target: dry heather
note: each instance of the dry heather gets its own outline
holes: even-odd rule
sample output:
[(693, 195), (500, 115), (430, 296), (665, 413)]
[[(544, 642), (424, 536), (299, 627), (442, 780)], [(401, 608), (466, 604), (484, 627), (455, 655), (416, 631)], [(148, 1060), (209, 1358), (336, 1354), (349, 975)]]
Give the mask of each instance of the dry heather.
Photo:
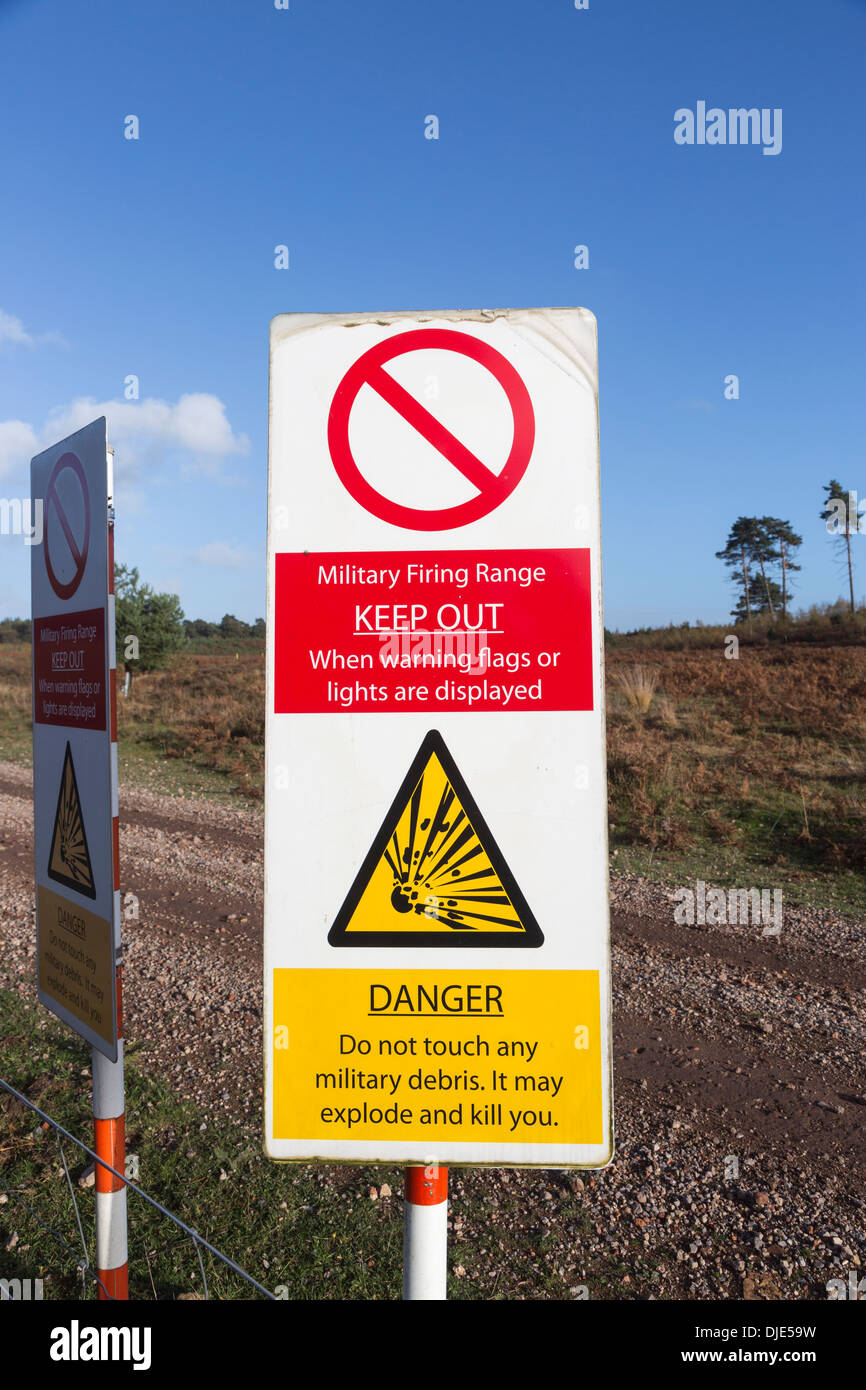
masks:
[(7, 726), (23, 715), (29, 724), (31, 712), (31, 650), (29, 644), (0, 644), (0, 712), (2, 719), (0, 734), (6, 731)]
[(787, 644), (781, 649), (741, 649), (739, 659), (725, 659), (723, 649), (652, 653), (658, 674), (656, 702), (641, 716), (618, 692), (619, 674), (633, 664), (627, 654), (616, 650), (608, 655), (608, 751), (612, 837), (674, 851), (701, 840), (738, 846), (757, 862), (808, 868), (861, 870), (866, 864), (866, 647), (832, 648)]
[[(176, 655), (168, 669), (136, 677), (129, 698), (118, 697), (118, 730), (122, 756), (156, 755), (227, 775), (236, 789), (260, 798), (262, 791), (264, 735), (264, 654), (232, 655)], [(19, 756), (29, 748), (31, 710), (29, 645), (0, 645), (0, 756)]]
[(121, 741), (144, 743), (169, 759), (185, 758), (198, 766), (226, 773), (238, 789), (260, 798), (263, 784), (265, 656), (239, 656), (184, 655), (176, 657), (169, 669), (136, 677), (129, 698), (118, 698), (118, 733)]

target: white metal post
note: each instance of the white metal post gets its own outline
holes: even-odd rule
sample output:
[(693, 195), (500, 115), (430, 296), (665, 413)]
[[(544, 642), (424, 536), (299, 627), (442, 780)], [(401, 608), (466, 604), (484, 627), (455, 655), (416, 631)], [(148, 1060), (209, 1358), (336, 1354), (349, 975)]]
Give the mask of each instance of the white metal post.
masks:
[[(100, 1281), (99, 1299), (128, 1299), (127, 1194), (125, 1184), (97, 1163), (95, 1173), (96, 1257), (97, 1275)], [(125, 1174), (125, 1134), (123, 1040), (118, 1038), (118, 1061), (112, 1062), (96, 1049), (92, 1051), (93, 1068), (94, 1150), (112, 1169)]]
[(403, 1300), (438, 1301), (447, 1300), (447, 1247), (448, 1169), (437, 1165), (422, 1167), (412, 1166), (405, 1169), (403, 1287)]

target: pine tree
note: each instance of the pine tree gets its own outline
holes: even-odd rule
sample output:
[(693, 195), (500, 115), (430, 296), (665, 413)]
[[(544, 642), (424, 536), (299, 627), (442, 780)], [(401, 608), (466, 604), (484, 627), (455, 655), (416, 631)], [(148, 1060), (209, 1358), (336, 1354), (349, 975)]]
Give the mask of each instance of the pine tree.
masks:
[(781, 570), (781, 609), (783, 618), (787, 618), (787, 613), (789, 595), (788, 572), (801, 570), (801, 566), (792, 559), (792, 554), (802, 543), (802, 537), (796, 534), (788, 521), (776, 518), (765, 517), (761, 519), (760, 525), (775, 547)]
[(849, 596), (850, 612), (853, 618), (855, 611), (853, 576), (853, 567), (850, 538), (852, 533), (857, 531), (859, 524), (855, 504), (856, 494), (843, 489), (837, 480), (831, 479), (830, 483), (823, 488), (827, 495), (824, 508), (820, 514), (821, 519), (827, 523), (827, 529), (845, 549), (849, 581)]
[(759, 567), (764, 595), (766, 602), (761, 605), (763, 611), (768, 611), (772, 620), (776, 622), (776, 610), (781, 596), (781, 592), (775, 582), (770, 580), (767, 574), (766, 566), (779, 560), (780, 557), (772, 536), (766, 525), (768, 518), (751, 519), (754, 523), (752, 542), (752, 559)]
[(732, 526), (724, 549), (716, 553), (716, 557), (722, 560), (732, 571), (731, 578), (733, 582), (742, 586), (737, 606), (733, 612), (734, 616), (742, 611), (751, 628), (752, 613), (754, 608), (755, 580), (750, 567), (753, 561), (755, 548), (758, 541), (758, 523), (756, 518), (749, 518), (740, 516)]
[(737, 622), (741, 622), (750, 617), (773, 617), (781, 607), (782, 594), (780, 586), (772, 576), (767, 576), (766, 580), (756, 573), (752, 578), (749, 595), (748, 613), (744, 594), (740, 593), (730, 615)]

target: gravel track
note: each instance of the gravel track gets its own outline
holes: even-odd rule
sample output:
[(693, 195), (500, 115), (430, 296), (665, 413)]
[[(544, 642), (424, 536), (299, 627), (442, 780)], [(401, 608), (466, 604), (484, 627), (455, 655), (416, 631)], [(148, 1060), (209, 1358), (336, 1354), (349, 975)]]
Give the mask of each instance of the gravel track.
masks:
[[(763, 938), (759, 926), (678, 926), (671, 887), (614, 872), (611, 891), (617, 1156), (602, 1173), (455, 1170), (452, 1176), (451, 1267), (461, 1271), (461, 1244), (480, 1254), (488, 1293), (496, 1291), (498, 1244), (491, 1229), (519, 1225), (527, 1265), (508, 1296), (536, 1298), (543, 1279), (564, 1285), (576, 1296), (665, 1298), (827, 1298), (826, 1283), (866, 1264), (866, 1073), (866, 928), (831, 912), (786, 908), (781, 935)], [(137, 788), (121, 794), (121, 864), (124, 886), (138, 900), (126, 899), (124, 996), (126, 1036), (151, 1072), (168, 1078), (211, 1119), (260, 1128), (261, 1044), (262, 814), (260, 808), (161, 795)], [(34, 997), (32, 782), (29, 769), (0, 761), (0, 986)], [(463, 1211), (483, 1190), (488, 1221), (474, 1220)]]

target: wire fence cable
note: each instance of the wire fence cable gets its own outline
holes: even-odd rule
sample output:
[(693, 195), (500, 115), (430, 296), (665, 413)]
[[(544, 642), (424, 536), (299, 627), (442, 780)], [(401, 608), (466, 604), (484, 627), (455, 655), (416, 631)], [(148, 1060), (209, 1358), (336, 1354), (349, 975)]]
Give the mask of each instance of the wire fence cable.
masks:
[(175, 1224), (193, 1243), (201, 1271), (205, 1299), (209, 1298), (208, 1284), (201, 1252), (203, 1248), (271, 1301), (279, 1301), (277, 1296), (160, 1202), (102, 1159), (92, 1150), (7, 1082), (0, 1077), (0, 1088), (29, 1109), (52, 1128), (56, 1135), (62, 1163), (73, 1204), (83, 1255), (81, 1259), (63, 1235), (45, 1222), (31, 1206), (0, 1177), (0, 1185), (12, 1200), (22, 1205), (37, 1222), (75, 1256), (84, 1291), (87, 1277), (100, 1286), (105, 1297), (111, 1298), (91, 1267), (77, 1200), (62, 1145), (61, 1136), (77, 1146), (96, 1164), (111, 1174), (144, 1201)]

